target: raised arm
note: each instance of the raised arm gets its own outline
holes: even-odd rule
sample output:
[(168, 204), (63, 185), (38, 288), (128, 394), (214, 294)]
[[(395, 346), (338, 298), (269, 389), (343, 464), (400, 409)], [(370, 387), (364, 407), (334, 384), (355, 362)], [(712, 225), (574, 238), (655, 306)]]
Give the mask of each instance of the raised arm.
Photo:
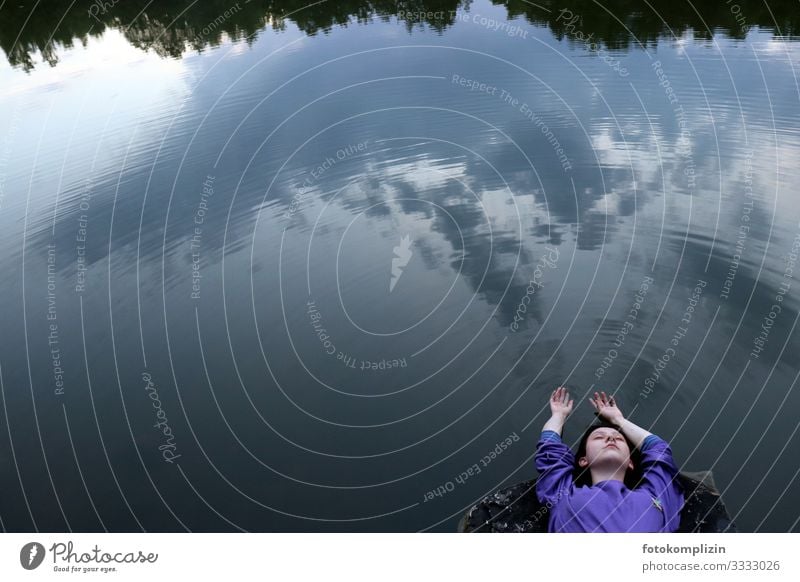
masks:
[(595, 392), (594, 397), (590, 399), (590, 402), (595, 409), (600, 417), (618, 426), (627, 439), (633, 443), (635, 447), (641, 450), (643, 444), (646, 438), (652, 434), (648, 431), (627, 420), (617, 406), (613, 396), (607, 397), (605, 392)]
[(542, 430), (545, 431), (549, 430), (557, 433), (561, 435), (564, 423), (571, 412), (573, 407), (573, 400), (569, 398), (569, 393), (565, 387), (559, 387), (551, 394), (550, 401), (551, 417), (545, 424)]
[(559, 386), (551, 395), (550, 400), (551, 417), (544, 425), (537, 447), (535, 462), (539, 474), (535, 488), (537, 497), (542, 504), (550, 503), (555, 504), (562, 498), (564, 490), (569, 488), (572, 481), (572, 473), (574, 466), (574, 456), (571, 450), (562, 442), (560, 437), (563, 426), (573, 407), (573, 401), (569, 397), (567, 389)]

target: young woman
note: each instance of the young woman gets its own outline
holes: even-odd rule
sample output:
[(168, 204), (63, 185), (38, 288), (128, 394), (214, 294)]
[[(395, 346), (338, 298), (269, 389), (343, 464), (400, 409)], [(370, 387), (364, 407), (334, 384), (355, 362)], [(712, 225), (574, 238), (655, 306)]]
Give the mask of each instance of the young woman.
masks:
[(590, 400), (602, 422), (589, 427), (582, 439), (576, 456), (561, 440), (562, 428), (574, 405), (566, 388), (560, 387), (552, 393), (550, 400), (551, 418), (545, 423), (537, 448), (535, 460), (539, 476), (536, 482), (536, 494), (542, 504), (550, 508), (549, 532), (673, 532), (678, 528), (684, 499), (683, 491), (676, 478), (678, 470), (667, 442), (625, 419), (612, 397), (596, 392)]

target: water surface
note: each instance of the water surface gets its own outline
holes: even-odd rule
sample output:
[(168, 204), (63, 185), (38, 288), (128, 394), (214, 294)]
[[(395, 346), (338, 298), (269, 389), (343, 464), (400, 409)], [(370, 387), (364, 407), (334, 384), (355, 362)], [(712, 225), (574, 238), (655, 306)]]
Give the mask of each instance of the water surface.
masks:
[(533, 454), (552, 388), (565, 382), (580, 400), (564, 434), (573, 443), (593, 416), (584, 396), (597, 388), (614, 392), (632, 420), (669, 440), (682, 470), (711, 470), (741, 531), (798, 531), (798, 363), (796, 256), (800, 243), (800, 211), (793, 186), (800, 180), (800, 122), (796, 2), (720, 4), (702, 9), (679, 2), (590, 4), (505, 2), (254, 2), (197, 2), (39, 3), (20, 1), (0, 6), (0, 269), (0, 373), (3, 413), (0, 417), (0, 520), (7, 531), (453, 531), (463, 511), (487, 492), (534, 477)]

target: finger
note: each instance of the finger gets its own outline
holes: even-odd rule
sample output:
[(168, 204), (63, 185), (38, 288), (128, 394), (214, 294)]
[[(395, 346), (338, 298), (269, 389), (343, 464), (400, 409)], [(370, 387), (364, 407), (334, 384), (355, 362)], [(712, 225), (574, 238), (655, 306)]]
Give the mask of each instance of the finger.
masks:
[(563, 388), (562, 393), (562, 400), (565, 404), (567, 402), (569, 398), (569, 394), (566, 388)]
[(571, 409), (573, 407), (573, 403), (574, 403), (573, 399), (570, 399), (568, 405), (569, 408)]

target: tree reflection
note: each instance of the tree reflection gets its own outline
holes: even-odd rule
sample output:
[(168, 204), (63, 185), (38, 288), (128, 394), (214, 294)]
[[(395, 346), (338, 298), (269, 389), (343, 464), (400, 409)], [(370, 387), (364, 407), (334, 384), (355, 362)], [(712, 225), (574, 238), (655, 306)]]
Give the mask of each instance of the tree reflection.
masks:
[[(27, 0), (3, 3), (0, 9), (0, 45), (11, 65), (28, 71), (34, 68), (37, 56), (52, 66), (58, 62), (57, 52), (78, 42), (85, 44), (90, 37), (99, 35), (109, 28), (121, 30), (132, 45), (145, 50), (152, 50), (162, 57), (179, 57), (187, 51), (201, 51), (229, 39), (253, 41), (264, 29), (285, 30), (288, 20), (307, 35), (326, 34), (335, 27), (396, 19), (410, 32), (419, 29), (429, 29), (441, 33), (456, 22), (456, 10), (471, 10), (471, 0), (406, 1), (388, 0), (330, 0), (309, 5), (306, 0), (252, 0), (248, 3), (225, 0), (137, 0), (112, 1), (91, 0), (35, 2)], [(606, 0), (602, 6), (591, 0), (542, 0), (534, 4), (523, 0), (492, 1), (496, 5), (505, 6), (509, 18), (522, 17), (532, 24), (548, 26), (558, 38), (569, 37), (577, 22), (582, 33), (607, 48), (623, 50), (639, 43), (643, 45), (690, 30), (696, 38), (710, 38), (713, 31), (735, 38), (743, 38), (748, 30), (757, 26), (781, 35), (796, 36), (800, 28), (800, 14), (795, 0), (737, 0), (736, 6), (721, 2), (698, 4), (685, 1), (658, 0), (650, 3), (653, 9), (633, 0)]]

